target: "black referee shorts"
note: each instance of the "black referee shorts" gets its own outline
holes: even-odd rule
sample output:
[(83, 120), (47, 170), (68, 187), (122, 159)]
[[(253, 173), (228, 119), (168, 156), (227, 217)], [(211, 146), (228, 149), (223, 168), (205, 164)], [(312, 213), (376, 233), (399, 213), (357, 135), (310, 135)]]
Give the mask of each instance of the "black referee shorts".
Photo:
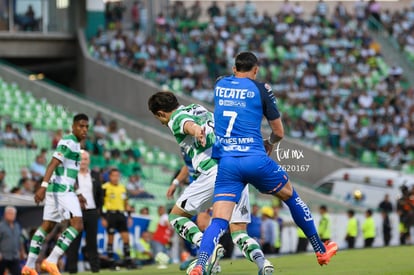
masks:
[(124, 214), (124, 212), (118, 211), (108, 211), (106, 215), (106, 217), (108, 225), (107, 230), (108, 234), (114, 234), (116, 230), (117, 231), (120, 232), (124, 232), (128, 231), (127, 222), (127, 218)]

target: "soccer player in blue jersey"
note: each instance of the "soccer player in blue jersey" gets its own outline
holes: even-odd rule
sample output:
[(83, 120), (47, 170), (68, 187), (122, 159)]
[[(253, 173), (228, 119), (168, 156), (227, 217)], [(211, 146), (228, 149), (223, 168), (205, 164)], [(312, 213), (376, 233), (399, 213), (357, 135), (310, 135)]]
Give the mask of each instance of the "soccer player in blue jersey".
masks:
[[(203, 275), (205, 265), (221, 235), (226, 231), (231, 214), (235, 204), (239, 201), (241, 192), (247, 183), (253, 184), (261, 193), (274, 195), (284, 201), (289, 208), (295, 223), (303, 230), (313, 247), (319, 264), (324, 265), (328, 263), (337, 250), (337, 244), (333, 242), (322, 243), (318, 234), (309, 208), (300, 198), (290, 183), (287, 173), (269, 156), (273, 150), (273, 146), (283, 138), (284, 132), (281, 117), (276, 105), (276, 100), (269, 85), (255, 81), (259, 68), (257, 58), (252, 52), (242, 52), (237, 55), (233, 69), (234, 75), (219, 78), (215, 86), (215, 108), (214, 113), (216, 141), (213, 147), (213, 157), (218, 159), (218, 173), (216, 179), (214, 194), (213, 219), (203, 236), (199, 252), (199, 257), (196, 265), (189, 275)], [(263, 141), (261, 133), (261, 124), (263, 116), (267, 119), (272, 131), (269, 138)]]

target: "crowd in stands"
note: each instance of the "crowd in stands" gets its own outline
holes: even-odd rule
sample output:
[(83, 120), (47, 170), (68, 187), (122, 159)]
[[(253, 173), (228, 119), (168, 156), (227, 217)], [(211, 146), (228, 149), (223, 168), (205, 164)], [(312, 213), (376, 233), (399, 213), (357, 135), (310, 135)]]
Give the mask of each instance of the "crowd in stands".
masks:
[(247, 50), (252, 50), (260, 57), (261, 67), (258, 78), (271, 84), (279, 102), (279, 107), (283, 113), (286, 126), (291, 136), (321, 148), (328, 148), (341, 154), (346, 154), (367, 164), (399, 169), (413, 158), (414, 133), (413, 102), (413, 89), (405, 86), (404, 73), (398, 64), (386, 65), (381, 56), (381, 46), (370, 36), (366, 20), (370, 16), (381, 18), (380, 4), (371, 0), (367, 5), (364, 1), (355, 2), (354, 11), (348, 11), (339, 1), (330, 17), (327, 4), (322, 0), (317, 3), (311, 16), (306, 17), (299, 1), (292, 4), (287, 0), (279, 11), (258, 13), (253, 2), (246, 1), (244, 5), (228, 2), (224, 11), (213, 1), (207, 11), (209, 22), (198, 21), (201, 12), (198, 1), (186, 9), (181, 1), (175, 2), (168, 15), (160, 14), (155, 23), (156, 29), (152, 35), (147, 35), (140, 29), (128, 30), (120, 28), (111, 33), (101, 30), (90, 40), (90, 52), (93, 57), (103, 60), (110, 65), (133, 71), (162, 85), (168, 85), (173, 91), (188, 94), (200, 100), (212, 103), (214, 81), (218, 76), (231, 73), (232, 59), (236, 52)]
[[(119, 169), (122, 175), (125, 180), (124, 184), (128, 187), (131, 197), (136, 198), (154, 198), (154, 196), (144, 190), (144, 185), (142, 179), (146, 177), (143, 173), (141, 165), (141, 153), (136, 143), (131, 140), (127, 135), (125, 130), (118, 127), (117, 121), (113, 120), (107, 123), (99, 112), (92, 120), (91, 131), (84, 145), (84, 149), (91, 153), (91, 168), (101, 172), (103, 181), (108, 181), (108, 169), (115, 167)], [(8, 191), (19, 194), (26, 194), (31, 190), (32, 195), (34, 189), (41, 181), (46, 170), (47, 159), (50, 154), (56, 147), (58, 142), (67, 131), (60, 129), (56, 131), (51, 139), (51, 145), (47, 148), (38, 148), (33, 135), (33, 129), (31, 123), (22, 124), (17, 122), (13, 124), (6, 116), (2, 121), (0, 131), (0, 145), (9, 148), (16, 148), (39, 149), (39, 152), (27, 167), (21, 167), (21, 177), (19, 181), (15, 183), (9, 183), (5, 177), (0, 181), (3, 191)]]
[(392, 37), (397, 41), (398, 45), (402, 51), (406, 53), (411, 61), (414, 62), (414, 3), (412, 3), (410, 7), (407, 7), (403, 9), (392, 12), (388, 10), (382, 11), (378, 20), (389, 34)]

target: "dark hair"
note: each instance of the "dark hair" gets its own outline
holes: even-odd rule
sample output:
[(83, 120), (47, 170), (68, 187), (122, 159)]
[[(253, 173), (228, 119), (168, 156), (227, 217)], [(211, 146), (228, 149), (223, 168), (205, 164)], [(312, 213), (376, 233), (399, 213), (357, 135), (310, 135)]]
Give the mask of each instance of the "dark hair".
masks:
[(157, 92), (150, 97), (148, 101), (148, 107), (151, 112), (155, 115), (156, 115), (158, 111), (170, 112), (178, 108), (179, 104), (177, 99), (175, 95), (171, 92)]
[(355, 212), (353, 209), (349, 209), (347, 212), (349, 215), (354, 216)]
[(320, 208), (322, 210), (327, 211), (327, 206), (325, 205), (321, 205)]
[(109, 174), (112, 174), (114, 172), (119, 172), (119, 169), (115, 168), (112, 168), (109, 170)]
[(371, 216), (373, 214), (373, 210), (372, 209), (368, 209), (367, 211), (366, 209), (366, 213)]
[(251, 52), (242, 52), (236, 55), (235, 62), (236, 71), (241, 72), (246, 72), (251, 71), (254, 67), (254, 66), (258, 65), (258, 60), (256, 56)]
[(73, 119), (73, 123), (77, 122), (82, 120), (89, 121), (89, 119), (87, 115), (82, 113), (75, 115)]

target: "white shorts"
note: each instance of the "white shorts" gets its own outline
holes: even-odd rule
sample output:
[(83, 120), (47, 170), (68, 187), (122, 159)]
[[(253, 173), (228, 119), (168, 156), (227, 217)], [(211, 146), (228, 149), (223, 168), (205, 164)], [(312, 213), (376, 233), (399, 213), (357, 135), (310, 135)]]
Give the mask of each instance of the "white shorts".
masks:
[[(215, 181), (217, 173), (217, 165), (209, 170), (207, 174), (202, 174), (187, 187), (178, 199), (176, 203), (177, 207), (190, 214), (195, 215), (206, 210), (212, 206), (212, 200), (213, 198)], [(250, 223), (250, 206), (248, 185), (243, 190), (239, 203), (235, 205), (230, 223)]]
[(43, 211), (43, 220), (49, 221), (53, 221), (59, 223), (64, 220), (67, 220), (73, 217), (82, 217), (82, 213), (80, 205), (78, 198), (74, 192), (57, 193), (51, 192), (46, 192), (45, 204)]

